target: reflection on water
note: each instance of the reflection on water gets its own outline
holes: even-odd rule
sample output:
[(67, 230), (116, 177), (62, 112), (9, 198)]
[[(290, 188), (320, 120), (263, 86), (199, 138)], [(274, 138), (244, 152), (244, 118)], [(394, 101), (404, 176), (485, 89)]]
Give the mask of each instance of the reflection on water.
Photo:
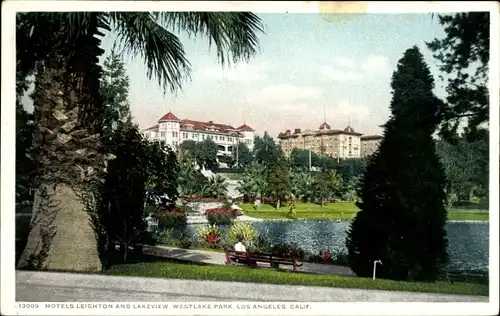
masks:
[[(293, 242), (308, 252), (317, 253), (321, 250), (327, 249), (336, 250), (344, 249), (346, 231), (349, 225), (347, 221), (342, 222), (328, 221), (279, 221), (267, 220), (259, 222), (253, 222), (254, 227), (269, 240), (274, 243), (283, 242)], [(446, 227), (448, 235), (449, 246), (448, 251), (450, 260), (449, 267), (453, 269), (468, 270), (475, 270), (488, 271), (489, 245), (489, 226), (487, 222), (447, 222)]]

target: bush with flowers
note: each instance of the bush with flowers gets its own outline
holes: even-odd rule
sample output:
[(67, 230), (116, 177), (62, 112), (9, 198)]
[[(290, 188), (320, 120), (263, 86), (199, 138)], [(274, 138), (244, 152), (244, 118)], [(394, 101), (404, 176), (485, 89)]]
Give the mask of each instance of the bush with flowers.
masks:
[(204, 243), (211, 248), (218, 248), (221, 240), (222, 231), (221, 230), (217, 225), (211, 224), (209, 225), (205, 225), (198, 228), (198, 232), (200, 237), (201, 237), (202, 242)]
[(152, 216), (158, 220), (158, 228), (162, 230), (169, 228), (174, 228), (176, 229), (181, 228), (185, 228), (187, 225), (187, 217), (186, 213), (183, 209), (179, 208), (175, 208), (159, 207)]
[(215, 225), (215, 224), (220, 225), (224, 225), (232, 223), (232, 222), (237, 216), (237, 211), (229, 207), (221, 207), (217, 208), (208, 209), (205, 211), (205, 215), (210, 224)]

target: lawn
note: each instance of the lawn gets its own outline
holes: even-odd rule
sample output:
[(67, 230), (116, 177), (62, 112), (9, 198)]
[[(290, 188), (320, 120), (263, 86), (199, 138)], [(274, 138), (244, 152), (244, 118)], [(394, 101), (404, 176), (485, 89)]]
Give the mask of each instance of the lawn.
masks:
[[(296, 203), (295, 215), (288, 214), (288, 207), (285, 205), (278, 210), (273, 205), (267, 204), (262, 204), (258, 210), (254, 209), (253, 203), (244, 203), (239, 205), (243, 210), (246, 215), (257, 218), (268, 219), (296, 219), (319, 220), (348, 220), (353, 218), (359, 209), (353, 203), (347, 202), (338, 202), (336, 203), (328, 203), (323, 206), (311, 203)], [(489, 215), (487, 210), (478, 209), (460, 208), (458, 207), (451, 210), (448, 215), (448, 220), (469, 220), (488, 221)]]
[(279, 271), (272, 269), (258, 269), (243, 267), (191, 263), (154, 257), (149, 257), (149, 259), (141, 258), (141, 262), (133, 263), (112, 265), (108, 270), (103, 271), (104, 274), (111, 275), (146, 277), (155, 277), (181, 279), (228, 281), (275, 284), (347, 288), (352, 288), (433, 293), (441, 293), (488, 296), (488, 285), (471, 283), (450, 283), (441, 281), (434, 283), (407, 282), (365, 278), (331, 275), (321, 275), (305, 273), (297, 273), (285, 271)]

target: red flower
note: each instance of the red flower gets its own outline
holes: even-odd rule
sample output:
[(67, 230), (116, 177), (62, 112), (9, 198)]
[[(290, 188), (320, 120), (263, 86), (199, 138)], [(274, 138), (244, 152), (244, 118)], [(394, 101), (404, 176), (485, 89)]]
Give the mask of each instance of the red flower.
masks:
[(219, 240), (219, 235), (215, 233), (211, 232), (209, 233), (205, 236), (205, 238), (206, 242), (211, 243), (217, 243)]
[(326, 251), (324, 252), (320, 252), (320, 253), (319, 257), (323, 260), (325, 261), (329, 261), (333, 260), (333, 255), (330, 251)]

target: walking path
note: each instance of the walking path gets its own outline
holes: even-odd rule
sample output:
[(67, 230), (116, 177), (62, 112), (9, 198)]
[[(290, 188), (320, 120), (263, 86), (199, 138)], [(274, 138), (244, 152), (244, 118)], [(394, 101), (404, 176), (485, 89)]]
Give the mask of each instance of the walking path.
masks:
[[(143, 249), (144, 254), (189, 261), (203, 263), (212, 264), (225, 265), (225, 253), (190, 249), (184, 249), (165, 246), (144, 246)], [(299, 271), (320, 274), (332, 274), (339, 275), (352, 276), (355, 274), (347, 267), (335, 265), (318, 264), (303, 262), (303, 266), (298, 268)], [(264, 268), (269, 266), (269, 264), (259, 263), (259, 266)], [(292, 269), (292, 266), (283, 266), (283, 269)]]
[(109, 276), (80, 274), (26, 271), (16, 271), (16, 301), (27, 302), (143, 302), (177, 302), (181, 301), (210, 302), (230, 301), (263, 302), (335, 302), (488, 302), (488, 296), (449, 295), (445, 294), (401, 292), (323, 287), (259, 284), (243, 282), (230, 282), (156, 278)]

